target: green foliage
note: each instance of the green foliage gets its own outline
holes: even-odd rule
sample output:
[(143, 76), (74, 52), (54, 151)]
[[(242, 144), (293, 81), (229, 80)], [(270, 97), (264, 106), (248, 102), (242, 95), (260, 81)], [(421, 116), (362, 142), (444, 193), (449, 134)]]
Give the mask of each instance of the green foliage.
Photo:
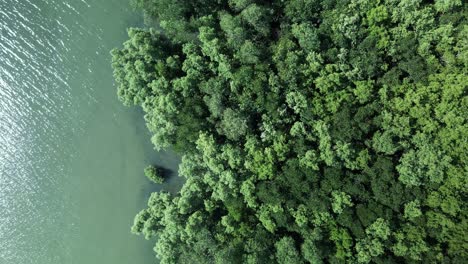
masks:
[(343, 192), (333, 191), (332, 194), (332, 209), (334, 213), (341, 214), (345, 208), (353, 205), (353, 203), (351, 201), (351, 196)]
[[(120, 100), (127, 105), (141, 105), (156, 149), (173, 148), (183, 157), (178, 173), (187, 179), (180, 192), (173, 196), (165, 192), (152, 193), (147, 207), (136, 216), (132, 231), (148, 238), (157, 237), (155, 250), (162, 263), (462, 263), (468, 259), (468, 210), (466, 201), (468, 186), (468, 124), (467, 65), (468, 35), (466, 3), (458, 0), (424, 1), (299, 0), (281, 1), (225, 0), (209, 1), (133, 0), (136, 6), (143, 9), (148, 19), (160, 25), (161, 32), (151, 29), (129, 29), (129, 38), (120, 49), (112, 50), (112, 63)], [(157, 168), (151, 167), (144, 171), (152, 179), (159, 181)]]
[(242, 136), (246, 134), (248, 128), (247, 123), (247, 119), (237, 112), (230, 108), (228, 108), (223, 112), (223, 116), (220, 123), (220, 134), (224, 134), (229, 139), (234, 140), (238, 140)]
[(414, 200), (416, 201), (412, 201), (406, 204), (405, 203), (404, 212), (404, 217), (410, 219), (414, 219), (421, 216), (422, 214), (420, 207), (420, 203), (419, 200)]
[(151, 181), (155, 183), (160, 184), (164, 182), (164, 177), (162, 174), (162, 169), (158, 167), (152, 165), (148, 165), (144, 170), (144, 173), (147, 178)]
[(295, 247), (295, 240), (290, 237), (285, 237), (281, 239), (275, 244), (276, 252), (276, 258), (278, 263), (285, 264), (295, 263), (299, 264), (303, 262), (300, 257), (299, 253)]

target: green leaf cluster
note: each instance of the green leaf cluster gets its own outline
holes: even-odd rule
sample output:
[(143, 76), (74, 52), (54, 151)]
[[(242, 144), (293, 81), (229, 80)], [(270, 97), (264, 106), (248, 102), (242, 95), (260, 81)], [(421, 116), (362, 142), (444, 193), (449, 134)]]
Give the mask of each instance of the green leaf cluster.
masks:
[(155, 183), (160, 184), (164, 182), (165, 178), (164, 179), (162, 168), (156, 167), (158, 166), (149, 165), (144, 169), (144, 173), (147, 178), (151, 181)]

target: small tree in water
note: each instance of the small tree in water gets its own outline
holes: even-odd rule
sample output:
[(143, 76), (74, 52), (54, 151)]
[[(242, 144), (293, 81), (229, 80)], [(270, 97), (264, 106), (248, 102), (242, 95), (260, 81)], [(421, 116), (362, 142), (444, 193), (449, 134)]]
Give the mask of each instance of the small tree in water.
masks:
[(160, 184), (164, 182), (164, 178), (162, 174), (162, 169), (156, 166), (150, 165), (144, 169), (145, 176), (150, 180), (155, 183)]

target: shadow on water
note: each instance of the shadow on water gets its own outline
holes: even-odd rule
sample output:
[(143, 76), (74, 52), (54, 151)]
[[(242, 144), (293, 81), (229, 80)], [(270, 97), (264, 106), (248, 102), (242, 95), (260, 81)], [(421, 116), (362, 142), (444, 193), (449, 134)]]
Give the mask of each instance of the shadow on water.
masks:
[(177, 175), (176, 173), (178, 172), (176, 172), (171, 170), (163, 167), (159, 167), (158, 170), (160, 174), (163, 178), (168, 179), (172, 176)]

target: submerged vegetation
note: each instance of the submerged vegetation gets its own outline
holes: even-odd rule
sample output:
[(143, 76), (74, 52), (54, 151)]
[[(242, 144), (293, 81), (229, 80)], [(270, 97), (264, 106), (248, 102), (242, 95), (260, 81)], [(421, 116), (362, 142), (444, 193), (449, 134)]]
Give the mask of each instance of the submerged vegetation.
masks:
[(468, 162), (468, 99), (467, 92), (468, 40), (467, 9), (461, 0), (412, 1), (314, 0), (265, 1), (245, 0), (190, 1), (186, 0), (133, 0), (149, 18), (159, 22), (161, 29), (131, 29), (122, 49), (113, 50), (113, 65), (120, 100), (127, 105), (139, 105), (143, 108), (148, 128), (153, 134), (152, 141), (157, 149), (173, 148), (183, 157), (178, 173), (187, 179), (177, 196), (162, 191), (152, 194), (145, 209), (137, 215), (132, 231), (148, 238), (157, 237), (155, 249), (162, 263), (459, 263), (468, 260), (468, 219), (467, 214)]

